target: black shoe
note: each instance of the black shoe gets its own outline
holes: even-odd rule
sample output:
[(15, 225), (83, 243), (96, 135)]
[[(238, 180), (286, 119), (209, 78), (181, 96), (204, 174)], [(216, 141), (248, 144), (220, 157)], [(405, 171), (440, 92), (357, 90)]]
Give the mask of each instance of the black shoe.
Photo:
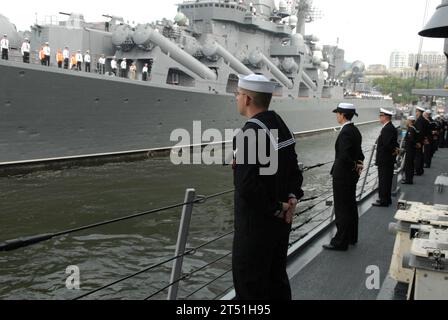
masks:
[(372, 204), (372, 206), (377, 207), (388, 207), (391, 205), (389, 204), (384, 203), (376, 202)]
[(331, 244), (327, 244), (329, 245), (323, 245), (323, 248), (327, 250), (336, 251), (346, 251), (348, 250), (348, 246), (335, 246)]

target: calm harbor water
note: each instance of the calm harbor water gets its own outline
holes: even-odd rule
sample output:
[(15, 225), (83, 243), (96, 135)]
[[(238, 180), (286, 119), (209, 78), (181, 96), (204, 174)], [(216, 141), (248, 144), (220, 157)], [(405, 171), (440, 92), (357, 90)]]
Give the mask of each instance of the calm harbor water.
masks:
[[(97, 167), (73, 168), (59, 171), (39, 172), (17, 177), (0, 178), (0, 242), (23, 236), (55, 232), (182, 202), (187, 188), (196, 188), (197, 194), (209, 195), (233, 188), (231, 168), (222, 166), (174, 166), (168, 157), (138, 162), (108, 164)], [(11, 252), (0, 252), (0, 299), (71, 299), (164, 260), (174, 256), (181, 208), (171, 210), (58, 238)], [(233, 230), (233, 193), (194, 206), (188, 248), (195, 247)], [(172, 263), (168, 263), (160, 267), (89, 296), (88, 299), (144, 299), (168, 284)], [(298, 139), (297, 147), (299, 161), (308, 166), (329, 161), (334, 158), (334, 143), (338, 133), (332, 132)], [(231, 265), (229, 256), (210, 267), (193, 275), (180, 283), (179, 298), (185, 298), (208, 282), (228, 271)], [(195, 255), (186, 257), (183, 272), (191, 272), (229, 253), (232, 242), (232, 235), (198, 251)], [(328, 165), (306, 173), (304, 187), (307, 198), (321, 194), (331, 187)], [(232, 285), (231, 272), (188, 298), (194, 299), (212, 299), (218, 296)], [(81, 273), (81, 290), (68, 290), (65, 285), (67, 266), (78, 265)], [(364, 149), (373, 144), (381, 128), (379, 124), (361, 127)], [(291, 240), (298, 239), (313, 223), (291, 236)], [(323, 218), (313, 220), (314, 226), (330, 215), (326, 212)], [(152, 299), (166, 299), (165, 291), (157, 295)], [(314, 211), (299, 218), (298, 223), (313, 215)], [(302, 204), (301, 209), (306, 208), (310, 204)]]

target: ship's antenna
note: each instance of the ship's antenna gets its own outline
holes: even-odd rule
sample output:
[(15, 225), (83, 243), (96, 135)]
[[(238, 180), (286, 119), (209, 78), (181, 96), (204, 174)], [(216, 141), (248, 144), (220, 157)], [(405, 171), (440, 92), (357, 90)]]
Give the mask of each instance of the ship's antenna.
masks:
[[(413, 87), (415, 87), (417, 76), (418, 72), (420, 68), (420, 60), (422, 52), (423, 47), (424, 37), (420, 37), (419, 51), (418, 51), (416, 64), (415, 67), (415, 73), (413, 83)], [(427, 19), (429, 7), (429, 1), (431, 0), (426, 0), (426, 2), (423, 20), (423, 28), (425, 27)]]
[(319, 9), (313, 6), (313, 0), (297, 0), (296, 3), (297, 17), (298, 19), (297, 32), (305, 36), (305, 24), (313, 22), (323, 17), (322, 11)]

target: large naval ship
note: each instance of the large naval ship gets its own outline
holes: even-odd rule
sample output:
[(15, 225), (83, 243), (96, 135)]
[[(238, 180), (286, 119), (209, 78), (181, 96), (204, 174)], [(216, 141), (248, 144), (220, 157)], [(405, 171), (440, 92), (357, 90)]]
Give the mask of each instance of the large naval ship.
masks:
[[(238, 81), (238, 75), (262, 74), (279, 84), (271, 107), (285, 118), (294, 132), (303, 132), (336, 126), (332, 109), (337, 103), (347, 100), (343, 93), (349, 84), (342, 81), (344, 70), (344, 51), (336, 46), (321, 46), (316, 36), (305, 34), (305, 24), (313, 20), (311, 0), (281, 2), (277, 7), (274, 0), (229, 1), (219, 0), (197, 0), (180, 3), (174, 21), (165, 20), (133, 26), (125, 23), (123, 19), (110, 16), (107, 22), (87, 23), (81, 14), (69, 14), (68, 21), (36, 23), (24, 34), (30, 36), (32, 64), (21, 63), (19, 49), (22, 37), (5, 17), (1, 17), (0, 32), (10, 34), (10, 61), (0, 60), (0, 164), (8, 164), (104, 154), (113, 154), (172, 147), (178, 142), (169, 140), (171, 133), (179, 127), (192, 131), (193, 121), (201, 121), (203, 131), (212, 127), (220, 130), (240, 128), (245, 120), (236, 112), (234, 95)], [(57, 49), (68, 46), (71, 52), (90, 50), (94, 70), (90, 73), (62, 69), (43, 66), (35, 61), (40, 46), (48, 41), (52, 50), (52, 60)], [(352, 100), (360, 111), (359, 123), (376, 120), (379, 107), (390, 106), (393, 102), (380, 97)], [(131, 63), (136, 63), (137, 79), (114, 77), (111, 72), (110, 62), (115, 56), (118, 63), (126, 57), (128, 69)], [(94, 66), (102, 53), (107, 59), (105, 75), (99, 73)], [(149, 67), (149, 81), (141, 81), (141, 70), (146, 63)], [(357, 61), (350, 72), (355, 75), (363, 71), (364, 65)]]

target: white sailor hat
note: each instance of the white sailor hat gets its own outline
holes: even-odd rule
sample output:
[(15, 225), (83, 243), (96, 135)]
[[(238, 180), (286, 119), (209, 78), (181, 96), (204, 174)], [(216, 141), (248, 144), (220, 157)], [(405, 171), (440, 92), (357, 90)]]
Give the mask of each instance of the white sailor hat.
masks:
[(424, 113), (428, 114), (432, 114), (432, 110), (428, 109), (427, 110), (426, 109)]
[(391, 111), (383, 108), (380, 109), (380, 114), (384, 114), (388, 116), (392, 116), (395, 114)]
[(415, 108), (419, 111), (424, 112), (426, 111), (426, 109), (420, 106), (418, 106)]
[(415, 116), (408, 116), (407, 120), (413, 121), (417, 121), (416, 120)]
[(270, 81), (263, 75), (252, 74), (246, 76), (240, 74), (239, 79), (238, 87), (246, 90), (255, 92), (273, 94), (277, 85), (275, 82)]
[(7, 34), (3, 34), (4, 37), (7, 37)]
[(350, 113), (354, 113), (357, 117), (358, 115), (356, 112), (356, 108), (353, 104), (347, 103), (340, 103), (336, 109), (332, 111), (334, 112), (332, 113), (344, 113), (342, 114)]

